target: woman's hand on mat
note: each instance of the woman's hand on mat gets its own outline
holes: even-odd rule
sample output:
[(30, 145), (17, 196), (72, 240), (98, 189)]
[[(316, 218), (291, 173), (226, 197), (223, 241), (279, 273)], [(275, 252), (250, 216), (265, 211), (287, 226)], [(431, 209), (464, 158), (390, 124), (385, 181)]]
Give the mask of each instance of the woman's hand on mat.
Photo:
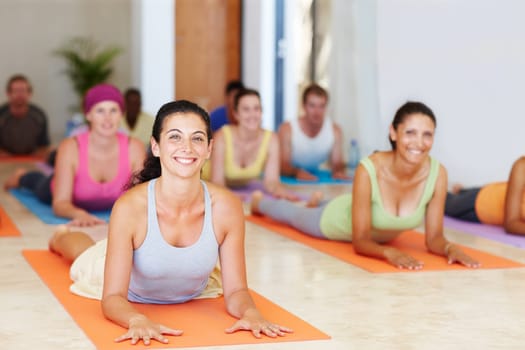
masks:
[(345, 170), (339, 170), (334, 172), (333, 172), (331, 177), (333, 178), (331, 179), (346, 180), (352, 180), (352, 176), (348, 175)]
[(481, 266), (481, 264), (477, 261), (472, 258), (465, 253), (458, 247), (455, 245), (450, 245), (450, 247), (446, 250), (448, 251), (447, 258), (449, 264), (458, 263), (459, 263), (467, 267), (473, 268), (477, 268)]
[(77, 214), (69, 223), (68, 221), (68, 226), (77, 226), (82, 227), (98, 225), (107, 223), (105, 221), (93, 215), (86, 212), (85, 212)]
[(394, 248), (388, 248), (385, 252), (385, 256), (388, 262), (400, 269), (419, 270), (423, 268), (423, 262), (419, 261), (411, 256)]
[(274, 338), (278, 336), (285, 336), (286, 333), (292, 333), (293, 330), (270, 322), (264, 319), (258, 312), (252, 313), (247, 312), (244, 317), (240, 319), (231, 327), (224, 331), (229, 334), (239, 331), (243, 330), (247, 330), (251, 331), (253, 335), (257, 338), (261, 338), (262, 334)]
[(303, 169), (298, 169), (295, 176), (297, 180), (308, 181), (317, 181), (318, 179), (318, 177), (314, 175)]
[(145, 345), (150, 345), (151, 340), (156, 340), (161, 343), (166, 344), (170, 341), (163, 335), (181, 336), (183, 332), (182, 330), (172, 329), (155, 323), (143, 316), (131, 319), (129, 323), (129, 329), (125, 334), (115, 339), (115, 342), (121, 342), (126, 340), (130, 340), (132, 345), (137, 344), (141, 339)]

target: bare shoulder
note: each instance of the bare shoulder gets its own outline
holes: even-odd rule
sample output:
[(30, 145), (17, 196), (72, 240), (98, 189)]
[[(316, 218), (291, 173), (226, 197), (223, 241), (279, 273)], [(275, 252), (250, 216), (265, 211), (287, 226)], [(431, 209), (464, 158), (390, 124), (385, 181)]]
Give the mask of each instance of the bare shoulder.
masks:
[(112, 211), (112, 217), (114, 212), (120, 217), (126, 217), (128, 221), (132, 221), (144, 215), (147, 211), (148, 195), (147, 196), (148, 182), (136, 185), (122, 194), (117, 200), (114, 205)]
[(509, 178), (509, 182), (511, 182), (511, 185), (520, 185), (524, 183), (525, 183), (525, 156), (522, 156), (513, 163)]
[(368, 157), (373, 164), (376, 169), (380, 167), (385, 166), (390, 163), (391, 163), (393, 159), (393, 155), (394, 155), (392, 151), (376, 151), (369, 155)]
[(439, 174), (440, 178), (442, 176), (447, 176), (447, 170), (444, 165), (440, 163), (439, 166)]
[(145, 148), (143, 143), (138, 139), (134, 137), (130, 137), (129, 140), (129, 148), (128, 152), (131, 158), (135, 165), (135, 170), (139, 170), (136, 167), (141, 168), (143, 162), (146, 157), (146, 148)]
[(291, 125), (289, 121), (285, 121), (279, 126), (278, 131), (279, 133), (288, 132), (291, 130)]
[(137, 138), (133, 137), (129, 137), (129, 146), (131, 151), (143, 151), (144, 147), (144, 144)]
[(57, 149), (57, 156), (56, 154), (58, 164), (76, 164), (78, 157), (78, 145), (76, 139), (73, 137), (69, 137), (61, 141)]
[(525, 156), (523, 156), (519, 158), (514, 162), (513, 167), (515, 169), (524, 170), (525, 168)]
[(76, 139), (73, 137), (68, 137), (61, 141), (57, 149), (57, 152), (69, 152), (76, 151), (78, 148)]
[(223, 128), (225, 127), (221, 127), (221, 128), (214, 132), (213, 133), (213, 141), (215, 145), (218, 142), (224, 142), (224, 132)]
[(277, 133), (270, 130), (267, 130), (271, 133), (270, 142), (274, 143), (278, 143), (279, 141)]

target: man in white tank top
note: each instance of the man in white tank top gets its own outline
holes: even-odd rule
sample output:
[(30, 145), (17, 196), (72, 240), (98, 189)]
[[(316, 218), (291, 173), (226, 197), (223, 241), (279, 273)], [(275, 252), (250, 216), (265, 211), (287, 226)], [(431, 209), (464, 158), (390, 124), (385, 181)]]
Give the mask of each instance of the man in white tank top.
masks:
[(328, 162), (332, 173), (332, 178), (339, 179), (348, 179), (345, 169), (342, 146), (342, 131), (338, 125), (325, 116), (326, 108), (328, 101), (328, 92), (317, 84), (311, 84), (304, 90), (302, 99), (303, 103), (304, 115), (295, 120), (285, 122), (280, 126), (278, 131), (280, 143), (281, 165), (281, 175), (291, 176), (301, 180), (318, 180), (314, 174), (321, 164)]

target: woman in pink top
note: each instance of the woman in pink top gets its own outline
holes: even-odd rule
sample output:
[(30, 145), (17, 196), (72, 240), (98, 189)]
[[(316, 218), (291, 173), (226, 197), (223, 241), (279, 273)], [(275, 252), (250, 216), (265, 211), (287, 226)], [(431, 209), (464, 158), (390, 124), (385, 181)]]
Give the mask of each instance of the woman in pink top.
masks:
[(24, 169), (19, 169), (5, 184), (5, 188), (20, 187), (31, 189), (43, 202), (51, 202), (55, 215), (71, 219), (70, 224), (76, 226), (90, 226), (103, 223), (101, 219), (89, 213), (89, 211), (111, 209), (114, 202), (122, 193), (133, 172), (141, 169), (145, 156), (145, 151), (141, 142), (118, 132), (124, 109), (124, 100), (119, 90), (110, 84), (99, 84), (89, 89), (84, 98), (84, 113), (89, 126), (89, 130), (61, 141), (57, 151), (54, 175), (49, 177), (37, 172), (28, 172)]

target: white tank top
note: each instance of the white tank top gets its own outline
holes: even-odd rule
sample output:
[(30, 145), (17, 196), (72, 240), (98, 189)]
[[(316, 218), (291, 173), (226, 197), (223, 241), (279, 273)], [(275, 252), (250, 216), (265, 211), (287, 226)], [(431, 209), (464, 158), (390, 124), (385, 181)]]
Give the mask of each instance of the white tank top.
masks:
[(164, 240), (158, 224), (154, 186), (155, 178), (148, 183), (148, 224), (146, 237), (141, 246), (133, 252), (133, 263), (128, 294), (128, 300), (133, 302), (153, 304), (169, 304), (182, 303), (194, 298), (202, 293), (208, 282), (208, 278), (217, 263), (219, 247), (213, 229), (211, 199), (206, 185), (203, 181), (205, 209), (202, 229), (199, 239), (193, 245), (186, 247), (176, 247), (169, 244)]
[(291, 157), (293, 166), (310, 171), (318, 170), (320, 165), (329, 160), (334, 143), (333, 122), (326, 117), (325, 117), (322, 128), (316, 137), (311, 138), (304, 134), (300, 127), (298, 119), (293, 119), (290, 121), (291, 129), (291, 144), (292, 148)]

